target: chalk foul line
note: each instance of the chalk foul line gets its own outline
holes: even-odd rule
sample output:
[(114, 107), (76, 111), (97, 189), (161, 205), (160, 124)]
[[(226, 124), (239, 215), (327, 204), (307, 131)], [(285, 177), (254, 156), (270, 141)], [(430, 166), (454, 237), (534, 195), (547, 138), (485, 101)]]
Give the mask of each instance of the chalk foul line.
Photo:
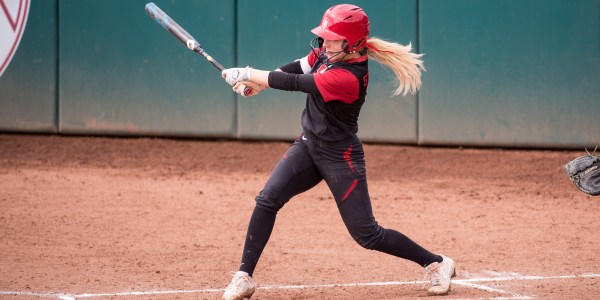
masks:
[[(49, 298), (64, 300), (70, 300), (90, 298), (140, 296), (179, 294), (194, 294), (224, 292), (224, 288), (207, 288), (205, 289), (183, 290), (134, 291), (130, 292), (102, 293), (93, 293), (73, 294), (57, 292), (39, 292), (17, 291), (0, 291), (0, 295), (30, 296), (34, 297)], [(508, 276), (471, 278), (451, 280), (453, 284), (485, 291), (492, 293), (507, 294), (511, 297), (497, 297), (491, 299), (532, 299), (532, 297), (520, 295), (516, 293), (486, 286), (479, 283), (503, 281), (521, 281), (544, 280), (560, 280), (584, 278), (599, 278), (600, 274), (590, 273), (585, 273), (577, 275), (537, 276), (521, 275), (512, 273)], [(256, 289), (261, 290), (308, 289), (347, 287), (391, 286), (423, 284), (427, 282), (423, 281), (391, 281), (389, 282), (344, 283), (333, 284), (297, 285), (259, 285)]]

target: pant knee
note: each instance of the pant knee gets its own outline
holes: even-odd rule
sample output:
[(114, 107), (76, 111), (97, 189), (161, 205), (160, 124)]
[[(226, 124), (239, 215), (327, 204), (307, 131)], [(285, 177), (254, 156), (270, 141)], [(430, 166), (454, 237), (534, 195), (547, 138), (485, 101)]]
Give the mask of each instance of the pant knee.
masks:
[(277, 213), (283, 206), (277, 198), (275, 194), (267, 190), (263, 190), (256, 196), (255, 200), (256, 202), (256, 206), (266, 210), (274, 214), (278, 214)]
[(355, 241), (362, 247), (369, 250), (376, 250), (383, 241), (383, 229), (379, 226), (374, 226), (369, 230), (352, 232), (351, 234)]

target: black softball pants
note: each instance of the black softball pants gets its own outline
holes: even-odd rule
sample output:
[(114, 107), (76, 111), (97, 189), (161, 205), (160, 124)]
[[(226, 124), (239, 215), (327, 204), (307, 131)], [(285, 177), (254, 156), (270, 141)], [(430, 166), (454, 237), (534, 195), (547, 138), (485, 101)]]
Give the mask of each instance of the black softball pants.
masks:
[(366, 169), (362, 144), (357, 136), (341, 142), (323, 142), (309, 136), (304, 135), (293, 143), (277, 164), (263, 189), (256, 198), (256, 206), (251, 217), (245, 242), (240, 269), (252, 275), (262, 252), (267, 243), (273, 228), (277, 213), (292, 197), (308, 190), (324, 180), (332, 193), (343, 221), (352, 238), (364, 248), (376, 250), (415, 262), (424, 267), (433, 262), (442, 262), (441, 256), (431, 253), (398, 231), (383, 228), (378, 224), (373, 215), (367, 184)]

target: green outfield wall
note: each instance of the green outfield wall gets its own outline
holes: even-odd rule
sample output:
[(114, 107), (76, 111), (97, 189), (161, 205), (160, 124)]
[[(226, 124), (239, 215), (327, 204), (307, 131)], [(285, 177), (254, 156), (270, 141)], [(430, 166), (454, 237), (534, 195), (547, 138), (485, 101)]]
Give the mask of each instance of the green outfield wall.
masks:
[[(372, 61), (369, 91), (361, 116), (360, 136), (364, 141), (424, 145), (554, 148), (582, 148), (600, 144), (600, 29), (600, 1), (596, 0), (370, 0), (352, 2), (364, 8), (371, 19), (371, 35), (405, 44), (411, 43), (417, 52), (423, 53), (427, 71), (423, 76), (422, 90), (416, 95), (392, 98), (393, 74)], [(291, 140), (300, 133), (300, 117), (305, 101), (304, 94), (269, 90), (253, 98), (243, 98), (233, 93), (213, 66), (184, 47), (144, 12), (145, 0), (6, 0), (31, 4), (22, 39), (10, 63), (0, 78), (0, 131), (96, 135), (184, 137), (243, 139)], [(313, 0), (295, 1), (243, 0), (215, 1), (193, 0), (154, 0), (156, 4), (197, 38), (206, 50), (226, 66), (251, 66), (263, 69), (273, 69), (308, 54), (312, 27), (317, 26), (324, 11), (338, 2)], [(0, 13), (0, 29), (16, 17)]]
[(420, 5), (420, 49), (427, 54), (428, 70), (424, 80), (426, 86), (420, 95), (419, 110), (419, 144), (430, 144), (524, 146), (544, 147), (600, 144), (600, 18), (600, 0), (561, 1), (557, 0), (513, 0), (491, 1), (459, 0), (447, 1), (421, 0)]

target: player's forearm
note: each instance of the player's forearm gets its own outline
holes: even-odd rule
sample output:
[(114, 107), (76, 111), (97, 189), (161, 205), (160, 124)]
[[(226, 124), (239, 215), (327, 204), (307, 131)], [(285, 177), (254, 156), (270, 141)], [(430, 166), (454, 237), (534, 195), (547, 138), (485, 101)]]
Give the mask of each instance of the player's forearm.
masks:
[(284, 72), (273, 71), (268, 73), (268, 86), (275, 89), (290, 91), (299, 91), (307, 93), (320, 93), (314, 79), (314, 76), (310, 74), (292, 74)]
[(268, 82), (268, 79), (270, 71), (260, 70), (256, 69), (252, 69), (251, 74), (251, 81), (269, 88)]

